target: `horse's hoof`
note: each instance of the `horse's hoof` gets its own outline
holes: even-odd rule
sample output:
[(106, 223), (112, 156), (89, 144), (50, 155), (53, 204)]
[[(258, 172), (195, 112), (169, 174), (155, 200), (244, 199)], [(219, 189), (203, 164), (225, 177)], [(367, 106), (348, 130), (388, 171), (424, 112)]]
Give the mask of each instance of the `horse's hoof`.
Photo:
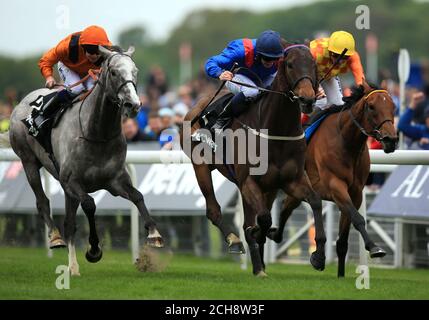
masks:
[(69, 271), (71, 276), (80, 276), (79, 267), (80, 266), (72, 266), (70, 267), (69, 265)]
[(325, 256), (322, 257), (316, 252), (311, 253), (310, 262), (314, 268), (315, 269), (319, 271), (323, 271), (325, 268)]
[(102, 256), (102, 251), (99, 247), (98, 250), (94, 253), (89, 250), (86, 252), (85, 256), (88, 262), (92, 263), (96, 263), (101, 260)]
[(60, 238), (56, 238), (58, 239), (51, 240), (49, 243), (49, 248), (52, 249), (63, 248), (67, 247), (66, 243)]
[(164, 242), (162, 238), (160, 237), (148, 237), (147, 240), (147, 245), (154, 248), (163, 248), (164, 246)]
[(370, 257), (373, 258), (381, 258), (385, 256), (386, 255), (386, 251), (381, 248), (377, 246), (376, 246), (371, 249), (370, 250)]
[(231, 254), (245, 254), (246, 252), (244, 246), (242, 242), (238, 242), (236, 243), (232, 243), (228, 248), (228, 252)]
[(256, 277), (261, 278), (266, 278), (269, 276), (262, 270), (255, 274)]

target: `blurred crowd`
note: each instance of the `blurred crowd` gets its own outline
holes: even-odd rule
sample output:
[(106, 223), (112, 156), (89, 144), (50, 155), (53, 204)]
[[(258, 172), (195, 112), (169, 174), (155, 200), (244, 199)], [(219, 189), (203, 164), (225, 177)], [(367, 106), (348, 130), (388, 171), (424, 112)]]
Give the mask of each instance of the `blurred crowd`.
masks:
[(192, 80), (179, 86), (175, 89), (170, 87), (165, 71), (160, 66), (153, 66), (148, 75), (141, 94), (140, 93), (141, 108), (136, 118), (124, 118), (122, 125), (124, 135), (128, 143), (147, 141), (158, 141), (161, 149), (172, 149), (174, 143), (178, 143), (177, 139), (179, 128), (182, 124), (185, 116), (199, 98), (201, 96), (211, 91), (216, 88), (217, 84), (206, 76), (203, 70)]

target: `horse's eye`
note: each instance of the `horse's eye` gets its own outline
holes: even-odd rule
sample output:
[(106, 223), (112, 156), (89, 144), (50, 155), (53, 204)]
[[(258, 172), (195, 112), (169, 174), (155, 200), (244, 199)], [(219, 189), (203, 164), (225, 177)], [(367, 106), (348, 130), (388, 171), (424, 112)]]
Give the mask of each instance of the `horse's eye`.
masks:
[(115, 75), (117, 75), (115, 71), (112, 70), (111, 73), (112, 76), (115, 77), (117, 76)]
[(290, 61), (288, 64), (287, 62), (287, 67), (291, 69), (293, 69), (293, 65)]

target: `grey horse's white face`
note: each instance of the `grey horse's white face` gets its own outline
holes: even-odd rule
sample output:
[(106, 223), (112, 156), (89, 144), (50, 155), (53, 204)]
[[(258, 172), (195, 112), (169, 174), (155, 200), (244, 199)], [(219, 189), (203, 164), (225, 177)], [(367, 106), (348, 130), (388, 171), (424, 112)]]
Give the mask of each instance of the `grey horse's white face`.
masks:
[(113, 100), (117, 102), (123, 115), (129, 117), (135, 117), (140, 109), (140, 100), (136, 91), (136, 87), (138, 70), (131, 57), (134, 52), (134, 47), (130, 47), (127, 51), (121, 54), (111, 51), (100, 46), (99, 50), (105, 61), (103, 65), (104, 78), (99, 80), (104, 82), (106, 94)]

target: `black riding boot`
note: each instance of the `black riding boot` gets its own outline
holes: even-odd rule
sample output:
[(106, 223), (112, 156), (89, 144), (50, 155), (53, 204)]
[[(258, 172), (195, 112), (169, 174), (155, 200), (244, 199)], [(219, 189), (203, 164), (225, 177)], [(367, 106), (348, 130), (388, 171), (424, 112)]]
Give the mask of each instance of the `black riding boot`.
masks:
[(221, 130), (227, 125), (230, 120), (232, 116), (237, 117), (247, 109), (246, 98), (242, 91), (234, 96), (219, 115), (215, 123), (212, 127), (212, 131)]
[(56, 95), (45, 105), (34, 115), (32, 128), (28, 129), (36, 134), (33, 135), (37, 135), (40, 130), (43, 130), (46, 124), (59, 109), (60, 105), (67, 104), (71, 103), (73, 98), (72, 94), (66, 89), (58, 91)]

